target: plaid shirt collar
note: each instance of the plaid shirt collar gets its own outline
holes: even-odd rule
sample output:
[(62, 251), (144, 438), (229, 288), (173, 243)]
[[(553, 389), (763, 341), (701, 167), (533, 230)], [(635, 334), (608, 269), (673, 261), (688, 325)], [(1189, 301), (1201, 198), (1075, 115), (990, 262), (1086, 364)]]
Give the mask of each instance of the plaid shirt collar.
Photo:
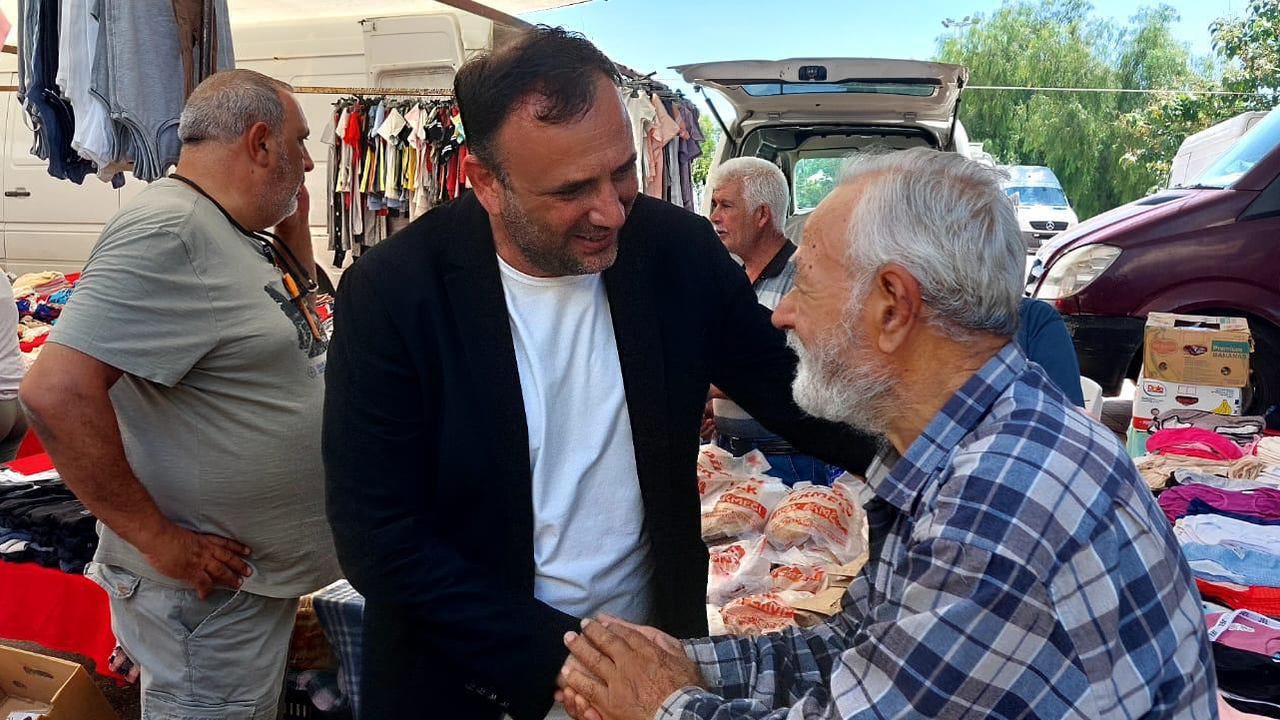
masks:
[(936, 477), (962, 439), (976, 428), (997, 400), (1027, 366), (1027, 358), (1011, 341), (995, 355), (954, 394), (902, 457), (891, 447), (884, 451), (868, 474), (868, 483), (875, 494), (904, 513), (910, 513), (927, 484)]

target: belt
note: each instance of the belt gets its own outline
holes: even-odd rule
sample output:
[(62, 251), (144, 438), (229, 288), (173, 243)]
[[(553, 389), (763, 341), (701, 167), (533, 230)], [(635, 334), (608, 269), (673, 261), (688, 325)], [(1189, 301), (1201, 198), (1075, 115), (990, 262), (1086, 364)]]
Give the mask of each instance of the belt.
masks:
[(752, 439), (720, 434), (718, 438), (718, 445), (735, 456), (741, 456), (756, 449), (767, 455), (785, 455), (794, 454), (798, 452), (792, 445), (783, 440), (767, 439)]

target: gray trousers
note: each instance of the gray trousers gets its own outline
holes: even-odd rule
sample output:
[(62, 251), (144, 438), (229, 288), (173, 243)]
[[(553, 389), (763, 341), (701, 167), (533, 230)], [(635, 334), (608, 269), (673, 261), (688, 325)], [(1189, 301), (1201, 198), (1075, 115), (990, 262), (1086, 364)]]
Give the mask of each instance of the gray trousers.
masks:
[(276, 720), (279, 712), (289, 644), (298, 608), (298, 598), (280, 599), (220, 588), (202, 601), (194, 590), (168, 585), (139, 576), (121, 567), (92, 563), (85, 573), (108, 593), (116, 640), (141, 669), (142, 720)]
[(6, 463), (15, 459), (19, 447), (28, 429), (28, 423), (19, 401), (16, 399), (0, 400), (0, 463)]

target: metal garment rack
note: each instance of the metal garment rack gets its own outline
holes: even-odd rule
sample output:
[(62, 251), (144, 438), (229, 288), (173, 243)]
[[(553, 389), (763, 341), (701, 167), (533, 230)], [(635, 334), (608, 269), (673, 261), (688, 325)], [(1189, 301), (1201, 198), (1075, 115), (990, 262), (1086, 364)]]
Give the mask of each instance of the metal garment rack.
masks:
[(402, 96), (452, 98), (453, 94), (452, 90), (444, 89), (385, 88), (369, 87), (339, 87), (317, 86), (299, 86), (294, 88), (294, 94), (360, 95), (365, 96)]

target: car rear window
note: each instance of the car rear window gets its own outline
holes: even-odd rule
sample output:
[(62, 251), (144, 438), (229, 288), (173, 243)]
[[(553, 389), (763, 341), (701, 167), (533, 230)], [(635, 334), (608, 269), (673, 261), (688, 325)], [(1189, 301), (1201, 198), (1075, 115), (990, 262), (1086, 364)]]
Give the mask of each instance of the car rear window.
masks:
[(803, 157), (796, 162), (793, 170), (794, 204), (796, 213), (806, 212), (815, 208), (835, 187), (844, 158), (838, 157)]

